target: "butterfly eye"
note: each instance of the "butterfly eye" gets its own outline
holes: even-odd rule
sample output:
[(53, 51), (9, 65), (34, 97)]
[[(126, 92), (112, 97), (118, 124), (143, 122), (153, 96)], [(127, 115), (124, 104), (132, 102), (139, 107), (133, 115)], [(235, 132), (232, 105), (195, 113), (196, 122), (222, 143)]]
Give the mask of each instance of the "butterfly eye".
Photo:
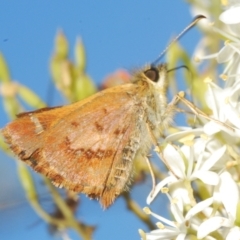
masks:
[(157, 69), (158, 68), (152, 67), (151, 68), (145, 71), (144, 73), (146, 76), (148, 78), (154, 82), (157, 82), (159, 78), (159, 73)]

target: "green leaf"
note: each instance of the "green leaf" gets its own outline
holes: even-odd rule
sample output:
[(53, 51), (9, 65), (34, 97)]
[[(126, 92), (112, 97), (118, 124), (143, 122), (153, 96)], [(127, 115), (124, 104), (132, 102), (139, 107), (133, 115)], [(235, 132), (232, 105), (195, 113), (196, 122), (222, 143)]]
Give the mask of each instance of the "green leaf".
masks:
[(3, 98), (3, 105), (6, 112), (10, 117), (11, 119), (15, 119), (17, 114), (19, 113), (21, 108), (17, 100), (15, 99), (17, 98), (10, 97), (7, 97)]
[(90, 77), (86, 75), (81, 75), (77, 77), (75, 84), (74, 93), (75, 91), (75, 99), (73, 100), (77, 101), (81, 100), (92, 95), (97, 91), (96, 87)]
[(19, 177), (21, 181), (21, 183), (26, 193), (28, 199), (36, 199), (37, 197), (37, 191), (36, 193), (34, 182), (32, 177), (27, 168), (27, 166), (20, 161), (18, 161), (18, 171)]
[(0, 81), (5, 82), (10, 82), (11, 80), (11, 79), (8, 67), (3, 55), (0, 52)]
[(86, 58), (84, 46), (81, 39), (79, 38), (78, 37), (77, 42), (75, 48), (75, 53), (76, 65), (77, 69), (81, 72), (84, 72), (85, 71), (86, 63)]
[(22, 85), (20, 85), (18, 91), (19, 96), (25, 101), (28, 105), (38, 109), (39, 108), (45, 107), (46, 105), (33, 91), (26, 87)]
[(63, 32), (60, 30), (57, 35), (56, 37), (55, 44), (55, 55), (62, 59), (63, 59), (67, 58), (68, 54), (68, 42)]

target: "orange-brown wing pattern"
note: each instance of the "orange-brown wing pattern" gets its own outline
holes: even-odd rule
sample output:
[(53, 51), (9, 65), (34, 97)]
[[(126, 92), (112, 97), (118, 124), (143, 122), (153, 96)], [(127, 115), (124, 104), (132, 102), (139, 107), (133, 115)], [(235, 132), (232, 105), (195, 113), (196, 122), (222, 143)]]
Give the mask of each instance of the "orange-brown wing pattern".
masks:
[[(47, 134), (45, 138), (46, 145), (42, 151), (43, 157), (49, 164), (53, 171), (59, 173), (63, 178), (63, 184), (72, 190), (83, 192), (92, 196), (100, 199), (103, 205), (109, 205), (124, 188), (123, 183), (125, 185), (128, 180), (132, 166), (132, 162), (122, 163), (123, 159), (123, 151), (125, 146), (129, 144), (130, 139), (136, 135), (136, 107), (134, 103), (127, 93), (110, 93), (100, 96), (92, 102), (78, 109), (55, 125)], [(122, 175), (124, 175), (122, 180), (116, 179), (111, 179), (110, 184), (106, 185), (111, 173), (116, 168), (125, 168)], [(105, 195), (110, 199), (104, 199), (103, 194), (106, 188), (112, 189), (115, 186), (115, 193)], [(111, 98), (113, 101), (109, 106), (108, 94), (112, 94)], [(58, 179), (53, 179), (59, 185)], [(55, 147), (58, 151), (52, 152)]]
[(101, 92), (88, 99), (62, 108), (57, 108), (50, 110), (38, 111), (23, 115), (18, 119), (4, 128), (2, 132), (15, 153), (23, 160), (33, 167), (37, 171), (42, 173), (50, 178), (57, 186), (64, 186), (72, 190), (85, 193), (92, 197), (100, 199), (101, 203), (104, 207), (108, 207), (123, 190), (128, 181), (131, 174), (132, 165), (132, 161), (139, 146), (140, 138), (137, 129), (139, 120), (137, 115), (138, 107), (133, 97), (136, 92), (135, 84), (128, 84), (116, 89), (112, 89)]
[(50, 128), (55, 125), (59, 118), (63, 119), (66, 115), (65, 108), (59, 107), (57, 108), (46, 108), (38, 110), (31, 112), (22, 113), (18, 115), (16, 120), (10, 123), (1, 130), (6, 142), (10, 145), (10, 147), (17, 156), (22, 160), (29, 159), (34, 152), (42, 148), (44, 144), (43, 137)]

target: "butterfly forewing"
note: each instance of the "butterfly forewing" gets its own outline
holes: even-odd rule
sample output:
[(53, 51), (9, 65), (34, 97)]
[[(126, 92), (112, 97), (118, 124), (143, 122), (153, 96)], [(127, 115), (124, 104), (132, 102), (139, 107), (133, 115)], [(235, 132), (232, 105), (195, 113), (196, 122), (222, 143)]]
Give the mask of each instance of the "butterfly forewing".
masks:
[[(87, 101), (83, 101), (67, 106), (69, 115), (65, 115), (61, 108), (55, 108), (51, 110), (45, 110), (22, 114), (16, 121), (7, 125), (3, 132), (4, 136), (11, 145), (12, 149), (19, 157), (30, 165), (37, 171), (42, 173), (47, 176), (58, 186), (64, 186), (72, 190), (85, 193), (94, 198), (99, 198), (104, 207), (108, 207), (123, 190), (131, 175), (132, 161), (139, 146), (140, 141), (136, 124), (139, 125), (139, 116), (137, 113), (139, 105), (133, 96), (136, 95), (137, 86), (133, 84), (128, 84), (117, 88), (104, 91), (95, 95)], [(109, 98), (111, 98), (111, 104), (109, 104)], [(25, 137), (26, 132), (29, 137)]]

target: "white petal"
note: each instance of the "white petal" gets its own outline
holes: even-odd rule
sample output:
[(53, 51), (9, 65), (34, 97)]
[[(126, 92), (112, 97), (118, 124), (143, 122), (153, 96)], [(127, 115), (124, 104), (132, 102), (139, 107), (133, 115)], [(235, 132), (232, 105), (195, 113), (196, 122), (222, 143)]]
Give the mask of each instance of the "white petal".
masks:
[[(235, 81), (239, 81), (239, 75), (240, 71), (239, 66), (240, 58), (239, 54), (235, 54), (233, 58), (228, 63), (224, 69), (223, 74), (226, 74), (230, 76), (233, 75), (235, 75), (235, 77), (232, 77), (227, 80), (225, 87), (233, 87)], [(239, 41), (238, 39), (237, 41)]]
[(236, 24), (240, 22), (240, 6), (236, 6), (238, 7), (233, 7), (227, 10), (220, 15), (219, 19), (226, 24)]
[(226, 240), (240, 240), (240, 228), (238, 227), (233, 227), (228, 234), (226, 238)]
[[(185, 145), (183, 145), (180, 149), (181, 154), (183, 154), (187, 160), (188, 159), (189, 159), (191, 155), (191, 148), (189, 146)], [(193, 136), (189, 136), (192, 137), (189, 139), (193, 140), (195, 138)]]
[(233, 86), (229, 87), (229, 92), (228, 96), (231, 96), (230, 101), (234, 106), (234, 107), (238, 106), (235, 104), (238, 104), (239, 98), (240, 82), (238, 81), (239, 82), (235, 82)]
[(188, 145), (184, 145), (181, 147), (181, 151), (184, 156), (186, 159), (188, 163), (187, 164), (187, 170), (186, 172), (187, 178), (190, 176), (193, 171), (194, 161), (194, 156), (193, 147), (187, 146)]
[(220, 127), (219, 124), (218, 124), (215, 122), (211, 121), (205, 124), (203, 130), (204, 128), (204, 133), (205, 133), (210, 136), (211, 136), (220, 131)]
[(183, 212), (184, 206), (192, 204), (191, 203), (191, 199), (189, 197), (189, 193), (187, 189), (186, 188), (185, 184), (181, 181), (182, 182), (177, 182), (173, 184), (169, 185), (169, 190), (170, 188), (171, 195), (173, 199), (177, 199), (177, 201), (176, 203), (179, 209)]
[(231, 24), (227, 25), (228, 29), (228, 30), (232, 35), (233, 36), (239, 37), (240, 34), (239, 23), (235, 23), (237, 24)]
[(181, 235), (180, 233), (176, 239), (177, 240), (184, 240), (186, 236), (186, 233), (181, 233)]
[(195, 134), (193, 135), (198, 136), (202, 134), (203, 133), (203, 129), (201, 128), (191, 129), (193, 128), (187, 128), (189, 129), (183, 128), (181, 127), (179, 132), (175, 133), (172, 134), (166, 137), (165, 140), (167, 142), (172, 142), (178, 140), (187, 136), (191, 134)]
[[(230, 135), (231, 136), (235, 137), (236, 136), (240, 136), (238, 129), (231, 128), (223, 125), (219, 123), (215, 122), (212, 120), (204, 125), (203, 130), (204, 128), (204, 133), (210, 136), (212, 136), (217, 133), (221, 131), (222, 131)], [(227, 116), (228, 115), (222, 112), (220, 112), (220, 113), (218, 114), (222, 116), (224, 114), (226, 115), (224, 117), (219, 117), (219, 118), (221, 122), (225, 122), (225, 120)], [(232, 120), (236, 121), (236, 118)]]
[(204, 171), (211, 169), (219, 159), (223, 156), (226, 151), (226, 145), (223, 145), (222, 147), (214, 151), (211, 155), (204, 163), (201, 168), (201, 170), (206, 170)]
[(200, 239), (204, 238), (206, 236), (210, 233), (222, 227), (222, 226), (229, 227), (231, 226), (228, 219), (227, 218), (219, 217), (213, 217), (205, 221), (199, 226), (197, 236)]
[(175, 221), (181, 225), (184, 230), (186, 230), (186, 227), (184, 223), (185, 219), (184, 220), (183, 214), (175, 203), (171, 203), (173, 204), (170, 204), (171, 213), (173, 214)]
[(194, 169), (192, 173), (193, 174), (195, 173), (193, 172), (199, 171), (199, 168), (200, 170), (204, 159), (204, 154), (206, 150), (206, 145), (208, 142), (208, 141), (201, 139), (203, 140), (197, 140), (199, 141), (195, 143), (194, 146), (195, 159), (197, 159), (197, 161), (194, 167)]
[(229, 121), (238, 128), (240, 129), (240, 119), (239, 114), (236, 109), (233, 108), (230, 104), (226, 104), (225, 107), (225, 113)]
[(185, 220), (188, 220), (198, 213), (202, 211), (213, 203), (213, 197), (212, 197), (210, 198), (209, 198), (201, 202), (200, 202), (193, 207), (189, 210), (185, 217)]
[(168, 184), (174, 181), (175, 180), (173, 176), (169, 176), (167, 177), (158, 183), (155, 188), (153, 193), (151, 192), (148, 196), (146, 201), (148, 205), (153, 201), (163, 187)]
[(168, 144), (164, 150), (163, 153), (165, 159), (170, 167), (172, 172), (177, 176), (182, 179), (185, 178), (185, 166), (182, 158), (176, 149), (170, 144)]
[(157, 240), (168, 239), (172, 239), (174, 238), (179, 234), (177, 230), (176, 232), (177, 229), (168, 229), (168, 227), (163, 228), (165, 229), (160, 229), (154, 230), (149, 233), (146, 233), (147, 240)]
[(213, 83), (209, 83), (208, 86), (208, 88), (205, 94), (206, 102), (209, 107), (212, 111), (213, 113), (213, 117), (219, 120), (219, 115), (221, 102), (223, 90), (217, 86)]
[(220, 179), (218, 174), (210, 171), (201, 171), (201, 170), (196, 172), (190, 177), (193, 178), (197, 178), (199, 179), (206, 184), (211, 185), (216, 185), (218, 184)]
[(208, 140), (201, 138), (197, 138), (199, 139), (195, 139), (194, 146), (193, 144), (194, 152), (196, 158), (200, 156), (198, 155), (201, 155), (205, 150), (206, 145), (207, 141)]
[(225, 172), (220, 175), (220, 177), (221, 181), (219, 189), (220, 196), (224, 206), (227, 212), (231, 214), (231, 216), (235, 218), (236, 216), (237, 204), (239, 200), (239, 194), (238, 187), (236, 183), (228, 172)]

